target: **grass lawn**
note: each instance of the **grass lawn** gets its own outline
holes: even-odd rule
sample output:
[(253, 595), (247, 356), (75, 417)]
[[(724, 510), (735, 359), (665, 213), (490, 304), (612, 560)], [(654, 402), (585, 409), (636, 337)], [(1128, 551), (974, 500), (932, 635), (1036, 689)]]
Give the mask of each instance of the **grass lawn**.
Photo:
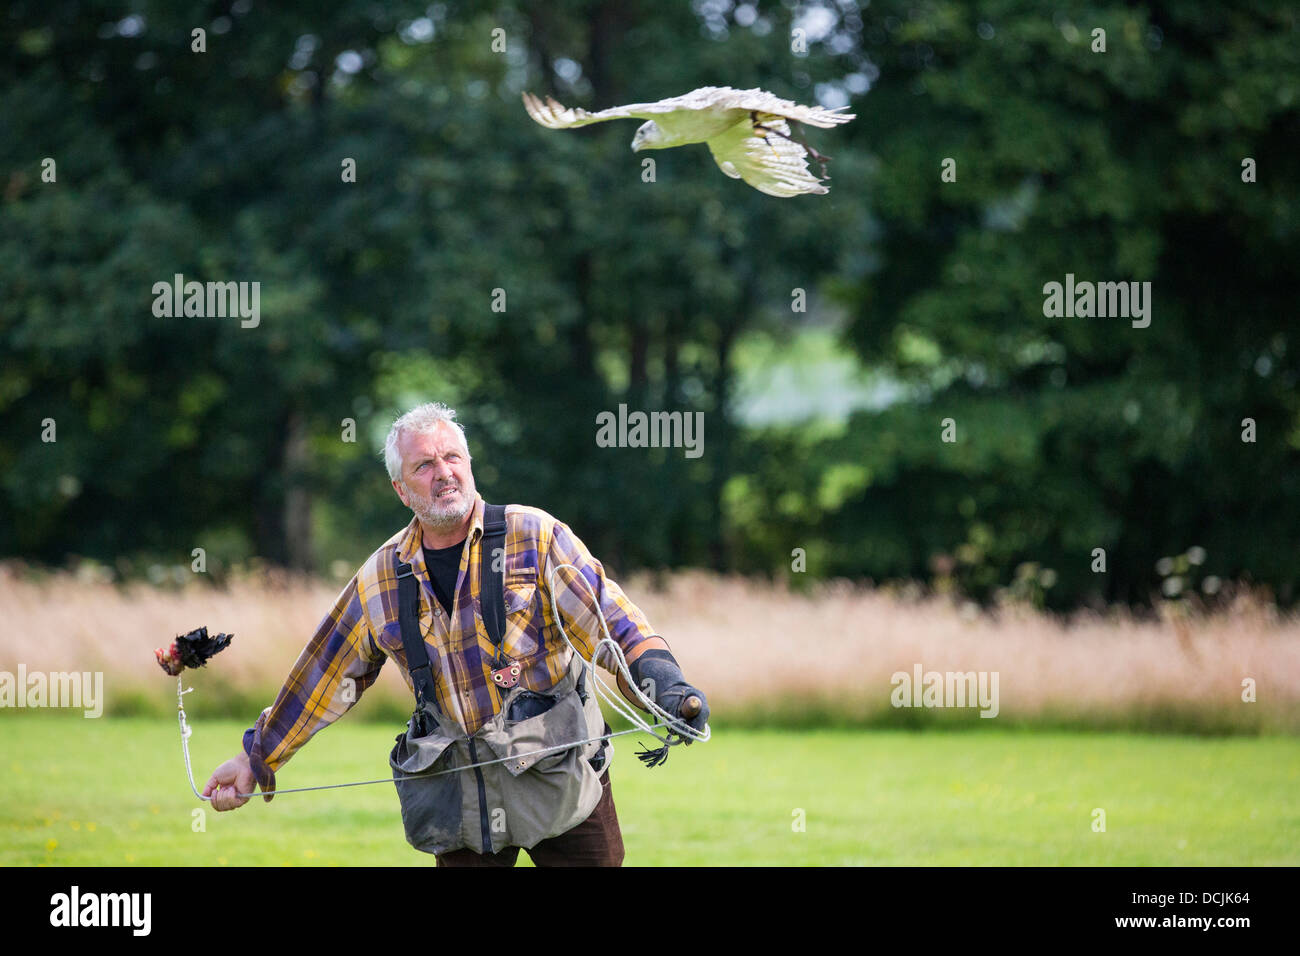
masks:
[[(1300, 865), (1300, 740), (1290, 737), (1207, 738), (1014, 731), (742, 731), (728, 728), (703, 745), (675, 749), (666, 766), (648, 770), (632, 757), (638, 736), (619, 737), (612, 782), (630, 865), (753, 864), (798, 865)], [(434, 859), (405, 845), (394, 789), (386, 785), (280, 796), (269, 805), (257, 799), (234, 813), (207, 812), (204, 831), (195, 832), (193, 811), (200, 806), (185, 781), (177, 724), (172, 720), (74, 716), (58, 711), (8, 713), (0, 717), (0, 865), (432, 865)], [(343, 719), (313, 740), (277, 776), (283, 788), (384, 777), (396, 726)], [(236, 752), (244, 724), (196, 719), (191, 747), (200, 788), (216, 764)], [(1106, 831), (1093, 832), (1093, 808), (1104, 808)]]

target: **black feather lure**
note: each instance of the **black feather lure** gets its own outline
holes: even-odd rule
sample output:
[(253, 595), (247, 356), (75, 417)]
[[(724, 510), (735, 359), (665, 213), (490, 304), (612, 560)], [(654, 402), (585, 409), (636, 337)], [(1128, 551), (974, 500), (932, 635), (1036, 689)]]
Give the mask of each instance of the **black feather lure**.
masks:
[(155, 650), (156, 659), (165, 672), (173, 676), (180, 674), (183, 669), (201, 667), (210, 659), (229, 645), (233, 638), (233, 634), (220, 633), (214, 636), (209, 635), (206, 627), (200, 627), (176, 638), (166, 650), (160, 648)]

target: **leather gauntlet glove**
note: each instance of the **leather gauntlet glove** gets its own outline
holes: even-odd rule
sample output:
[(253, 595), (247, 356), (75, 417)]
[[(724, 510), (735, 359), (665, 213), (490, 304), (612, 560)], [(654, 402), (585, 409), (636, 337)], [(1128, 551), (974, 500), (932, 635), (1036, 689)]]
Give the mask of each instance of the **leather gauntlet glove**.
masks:
[(679, 719), (682, 705), (687, 698), (695, 696), (701, 700), (702, 705), (698, 714), (684, 722), (694, 729), (704, 731), (710, 711), (704, 692), (687, 683), (675, 659), (669, 651), (661, 649), (652, 649), (641, 654), (629, 667), (639, 690), (670, 714)]

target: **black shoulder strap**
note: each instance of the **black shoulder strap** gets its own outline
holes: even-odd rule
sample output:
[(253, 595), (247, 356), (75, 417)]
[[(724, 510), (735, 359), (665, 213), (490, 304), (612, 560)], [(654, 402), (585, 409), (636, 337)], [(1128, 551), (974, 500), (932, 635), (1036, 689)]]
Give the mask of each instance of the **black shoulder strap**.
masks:
[[(484, 624), (493, 643), (498, 661), (494, 666), (506, 666), (501, 657), (501, 648), (505, 632), (503, 575), (504, 551), (507, 531), (504, 505), (485, 504), (484, 517), (484, 530), (481, 544), (480, 589), (480, 604)], [(498, 553), (502, 556), (500, 561), (493, 560)]]
[(434, 710), (438, 710), (437, 702), (427, 650), (419, 630), (419, 586), (411, 565), (402, 562), (394, 551), (394, 561), (398, 582), (398, 609), (401, 636), (406, 654), (408, 667), (415, 690), (418, 711), (422, 711), (423, 702), (428, 702)]

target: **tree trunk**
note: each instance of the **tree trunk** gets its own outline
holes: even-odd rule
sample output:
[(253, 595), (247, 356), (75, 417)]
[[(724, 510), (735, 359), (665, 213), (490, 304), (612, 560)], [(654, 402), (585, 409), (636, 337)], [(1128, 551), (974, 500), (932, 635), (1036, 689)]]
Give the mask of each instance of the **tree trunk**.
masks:
[(715, 368), (712, 388), (715, 404), (710, 426), (705, 429), (706, 437), (712, 431), (712, 436), (706, 439), (705, 452), (712, 460), (709, 494), (717, 531), (711, 536), (709, 546), (713, 569), (722, 573), (728, 569), (730, 551), (726, 533), (723, 503), (723, 488), (730, 472), (730, 452), (733, 431), (728, 412), (733, 382), (729, 366), (731, 353), (737, 336), (746, 323), (757, 302), (758, 288), (753, 269), (746, 263), (741, 263), (745, 278), (736, 311), (729, 321), (719, 320), (719, 335), (715, 349)]
[(295, 570), (306, 572), (313, 570), (311, 527), (311, 498), (308, 474), (310, 463), (307, 428), (301, 413), (295, 411), (290, 414), (286, 439), (284, 461), (285, 488), (283, 525), (285, 536), (285, 550), (288, 566)]
[(650, 331), (646, 322), (639, 318), (632, 318), (630, 330), (629, 379), (630, 390), (634, 393), (644, 393), (648, 385), (648, 355), (650, 340)]

